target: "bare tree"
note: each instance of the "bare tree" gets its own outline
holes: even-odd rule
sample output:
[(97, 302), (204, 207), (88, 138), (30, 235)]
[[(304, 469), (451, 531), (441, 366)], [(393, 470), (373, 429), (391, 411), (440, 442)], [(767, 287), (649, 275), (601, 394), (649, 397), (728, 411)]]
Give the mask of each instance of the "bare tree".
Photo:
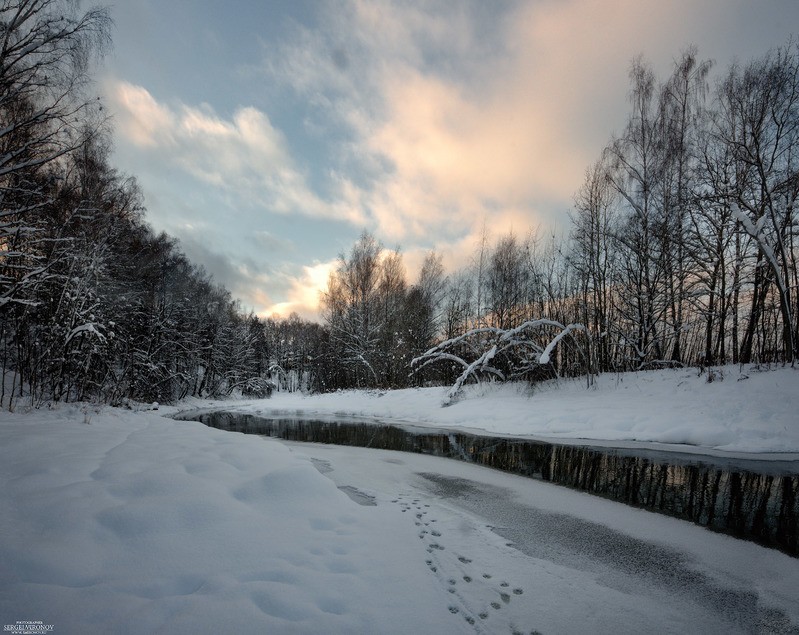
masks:
[(521, 244), (512, 231), (499, 239), (491, 252), (486, 273), (488, 323), (501, 329), (507, 329), (521, 323), (527, 305), (529, 270), (527, 266), (525, 245)]
[(401, 252), (398, 248), (393, 251), (384, 253), (379, 263), (379, 280), (377, 288), (377, 302), (379, 313), (379, 338), (375, 363), (381, 385), (388, 387), (396, 387), (404, 385), (407, 377), (408, 349), (408, 339), (405, 326), (407, 289), (406, 274)]
[(615, 282), (619, 291), (616, 309), (628, 326), (619, 325), (623, 330), (618, 334), (632, 349), (639, 365), (652, 355), (657, 359), (663, 358), (663, 344), (657, 329), (664, 310), (663, 278), (664, 274), (657, 236), (658, 211), (656, 198), (663, 170), (663, 157), (658, 130), (659, 125), (654, 72), (638, 58), (633, 63), (630, 71), (632, 112), (624, 135), (609, 146), (609, 161), (613, 168), (609, 173), (609, 180), (627, 208), (614, 235), (617, 250), (620, 255), (619, 277)]
[(581, 319), (592, 332), (595, 343), (599, 371), (607, 371), (612, 369), (612, 341), (610, 329), (615, 317), (612, 312), (612, 282), (615, 276), (616, 256), (611, 244), (614, 225), (614, 192), (610, 185), (607, 165), (600, 160), (587, 170), (584, 182), (576, 196), (574, 212), (572, 216), (571, 251), (570, 257), (577, 274), (579, 293), (581, 297)]
[(422, 301), (429, 307), (430, 315), (429, 331), (434, 337), (441, 330), (443, 319), (443, 308), (448, 282), (442, 262), (442, 257), (433, 250), (425, 256), (419, 276), (417, 286), (420, 290)]
[(707, 77), (712, 63), (698, 61), (696, 47), (690, 47), (676, 63), (672, 75), (661, 89), (659, 122), (663, 156), (663, 170), (661, 178), (661, 226), (659, 232), (660, 251), (665, 272), (666, 314), (671, 333), (671, 361), (683, 362), (683, 335), (692, 265), (687, 243), (687, 234), (694, 204), (699, 161), (697, 145), (700, 125), (703, 116), (707, 91)]
[(731, 212), (745, 234), (753, 240), (758, 250), (758, 265), (756, 269), (749, 320), (742, 345), (741, 360), (746, 362), (751, 359), (755, 332), (762, 315), (770, 285), (775, 284), (782, 324), (782, 357), (793, 364), (799, 355), (797, 348), (797, 330), (792, 282), (796, 281), (795, 209), (799, 195), (799, 76), (799, 53), (796, 46), (791, 44), (749, 64), (745, 68), (733, 67), (721, 87), (719, 99), (723, 116), (718, 119), (717, 134), (730, 149), (734, 160), (733, 179), (724, 193), (729, 197)]

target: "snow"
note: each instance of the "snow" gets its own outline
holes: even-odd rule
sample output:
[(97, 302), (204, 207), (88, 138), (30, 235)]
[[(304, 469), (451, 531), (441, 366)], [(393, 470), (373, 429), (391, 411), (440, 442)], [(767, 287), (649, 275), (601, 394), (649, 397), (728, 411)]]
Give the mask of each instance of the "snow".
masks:
[(5, 625), (21, 620), (39, 620), (61, 633), (353, 633), (459, 632), (460, 623), (453, 620), (442, 590), (417, 553), (416, 537), (393, 522), (400, 511), (359, 506), (312, 466), (281, 445), (214, 430), (197, 423), (170, 421), (149, 413), (103, 410), (86, 425), (78, 407), (0, 418), (0, 573), (0, 617)]
[[(53, 633), (313, 633), (676, 632), (739, 632), (799, 627), (799, 567), (795, 558), (686, 523), (541, 482), (441, 458), (364, 449), (286, 443), (164, 418), (175, 406), (140, 412), (81, 404), (0, 415), (0, 620), (4, 626), (27, 620), (53, 626)], [(275, 407), (308, 413), (333, 412), (551, 436), (697, 443), (739, 451), (796, 448), (797, 372), (782, 368), (741, 381), (728, 369), (723, 380), (708, 384), (692, 371), (669, 371), (603, 379), (595, 391), (571, 381), (528, 394), (517, 387), (483, 386), (448, 408), (438, 406), (445, 389), (305, 397), (280, 393), (270, 400), (236, 403), (234, 407), (254, 411)]]
[(600, 375), (592, 388), (587, 388), (585, 379), (552, 381), (533, 389), (523, 384), (486, 384), (465, 386), (462, 398), (448, 407), (441, 406), (450, 388), (426, 388), (391, 391), (350, 391), (308, 396), (297, 393), (275, 393), (271, 400), (216, 404), (226, 408), (246, 412), (278, 412), (308, 416), (344, 415), (449, 428), (466, 428), (493, 434), (519, 436), (573, 443), (635, 445), (692, 452), (724, 454), (764, 454), (764, 458), (783, 458), (784, 453), (799, 453), (799, 370), (786, 367), (763, 371), (747, 367), (728, 366), (714, 369), (716, 379), (710, 382), (694, 368)]
[(72, 329), (72, 330), (68, 335), (65, 343), (69, 343), (74, 338), (82, 333), (86, 333), (92, 336), (96, 337), (102, 341), (105, 341), (105, 337), (98, 328), (98, 324), (90, 322), (78, 326)]
[[(298, 453), (322, 465), (338, 486), (362, 488), (381, 505), (397, 501), (423, 523), (417, 529), (424, 544), (441, 546), (426, 552), (435, 576), (452, 594), (451, 600), (462, 615), (475, 615), (488, 633), (539, 632), (638, 633), (642, 632), (689, 633), (779, 632), (788, 622), (795, 630), (799, 622), (799, 590), (795, 585), (799, 572), (796, 559), (719, 535), (689, 524), (544, 483), (456, 461), (444, 461), (430, 456), (319, 444), (286, 443)], [(414, 488), (398, 495), (398, 484)], [(449, 488), (449, 497), (437, 496)], [(497, 612), (491, 601), (502, 605)]]

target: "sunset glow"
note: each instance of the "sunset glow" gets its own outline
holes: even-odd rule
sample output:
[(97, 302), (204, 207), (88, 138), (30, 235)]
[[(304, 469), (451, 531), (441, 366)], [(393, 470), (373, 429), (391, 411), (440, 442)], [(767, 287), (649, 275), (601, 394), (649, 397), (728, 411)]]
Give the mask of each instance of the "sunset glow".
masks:
[[(297, 313), (316, 319), (318, 293), (327, 284), (323, 272), (367, 228), (389, 248), (402, 247), (412, 277), (421, 254), (435, 248), (452, 267), (465, 265), (484, 226), (495, 236), (509, 230), (561, 232), (585, 171), (614, 131), (619, 133), (627, 106), (629, 64), (639, 54), (664, 74), (686, 46), (697, 43), (700, 56), (721, 64), (761, 54), (786, 41), (799, 18), (799, 6), (789, 1), (731, 7), (725, 0), (700, 3), (617, 0), (421, 3), (362, 0), (260, 7), (261, 3), (235, 2), (220, 17), (209, 2), (199, 2), (190, 15), (146, 0), (136, 0), (115, 8), (116, 52), (103, 78), (116, 130), (118, 163), (139, 178), (146, 196), (150, 223), (180, 238), (186, 251), (260, 315)], [(143, 46), (158, 65), (135, 56)], [(268, 246), (255, 238), (265, 233), (275, 238)]]

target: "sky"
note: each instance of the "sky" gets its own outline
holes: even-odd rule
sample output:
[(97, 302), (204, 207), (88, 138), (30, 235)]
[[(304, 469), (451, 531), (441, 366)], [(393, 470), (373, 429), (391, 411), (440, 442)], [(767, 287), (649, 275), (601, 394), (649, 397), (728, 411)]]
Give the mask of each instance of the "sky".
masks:
[(317, 320), (319, 296), (340, 254), (346, 254), (364, 230), (373, 233), (387, 249), (400, 248), (412, 283), (426, 254), (435, 249), (449, 272), (467, 266), (485, 226), (491, 235), (566, 233), (574, 194), (613, 133), (621, 133), (628, 113), (630, 61), (641, 54), (663, 80), (686, 47), (696, 44), (701, 59), (714, 60), (716, 77), (736, 61), (746, 62), (786, 43), (799, 28), (799, 3), (794, 0), (433, 0), (169, 0), (118, 0), (112, 7), (114, 46), (99, 72), (99, 85), (114, 127), (115, 167), (139, 179), (150, 225), (179, 239), (182, 250), (241, 301), (242, 309), (264, 316), (297, 314)]

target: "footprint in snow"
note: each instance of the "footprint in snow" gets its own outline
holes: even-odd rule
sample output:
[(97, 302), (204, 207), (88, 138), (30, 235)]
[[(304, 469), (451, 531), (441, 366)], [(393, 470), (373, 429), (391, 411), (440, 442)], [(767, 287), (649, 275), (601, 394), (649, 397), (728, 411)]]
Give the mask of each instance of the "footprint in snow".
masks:
[[(483, 593), (497, 593), (499, 589), (492, 590), (488, 585), (483, 591), (482, 585), (473, 586), (475, 575), (468, 567), (474, 562), (470, 557), (454, 554), (448, 557), (445, 545), (441, 543), (442, 532), (421, 527), (417, 535), (423, 540), (427, 537), (440, 539), (426, 543), (426, 550), (429, 555), (425, 562), (430, 571), (438, 578), (449, 594), (461, 601), (457, 605), (453, 604), (449, 606), (450, 612), (462, 615), (469, 625), (476, 625), (478, 616), (482, 621), (488, 619), (492, 610), (497, 611), (502, 608), (501, 601), (508, 605), (511, 598), (509, 593), (499, 593), (499, 598), (493, 601)], [(438, 519), (426, 517), (427, 511), (415, 512), (416, 519), (414, 523), (418, 528), (420, 520), (426, 528), (431, 523), (435, 523)], [(484, 609), (479, 615), (476, 611), (472, 613), (469, 605), (477, 601), (476, 593), (483, 595)], [(489, 572), (482, 574), (484, 581), (492, 580), (492, 576)], [(458, 587), (459, 579), (471, 586)], [(504, 581), (499, 584), (504, 588), (510, 587), (509, 583)]]

